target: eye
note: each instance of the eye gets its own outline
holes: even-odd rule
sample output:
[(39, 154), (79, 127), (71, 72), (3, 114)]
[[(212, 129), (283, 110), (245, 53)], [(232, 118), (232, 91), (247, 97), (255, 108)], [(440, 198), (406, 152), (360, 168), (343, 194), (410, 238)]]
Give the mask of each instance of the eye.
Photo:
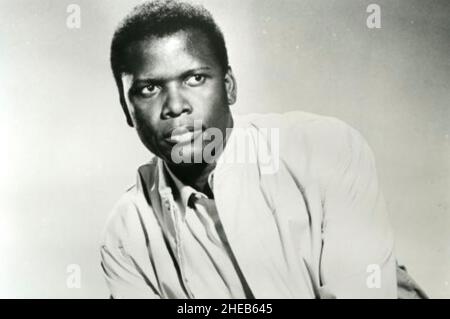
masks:
[(191, 76), (187, 79), (186, 84), (190, 86), (198, 86), (204, 83), (206, 79), (207, 78), (203, 75), (199, 74), (196, 74)]
[(151, 96), (157, 93), (159, 89), (156, 85), (150, 84), (144, 87), (139, 90), (139, 94), (146, 97), (149, 96)]

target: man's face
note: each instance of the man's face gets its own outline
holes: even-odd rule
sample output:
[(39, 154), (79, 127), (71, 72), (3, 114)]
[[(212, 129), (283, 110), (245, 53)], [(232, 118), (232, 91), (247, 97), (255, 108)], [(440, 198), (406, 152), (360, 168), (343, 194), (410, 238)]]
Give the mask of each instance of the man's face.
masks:
[[(225, 139), (226, 128), (233, 126), (229, 106), (235, 102), (235, 82), (230, 68), (224, 74), (206, 36), (200, 31), (191, 30), (178, 32), (162, 37), (152, 37), (133, 44), (127, 50), (127, 72), (122, 74), (122, 80), (125, 103), (124, 108), (128, 114), (143, 144), (153, 153), (169, 163), (173, 163), (171, 152), (175, 145), (189, 144), (190, 157), (194, 158), (196, 152), (201, 154), (206, 142), (196, 143), (197, 139), (204, 138), (204, 131), (209, 128), (218, 128)], [(199, 121), (201, 121), (201, 129), (197, 130)]]

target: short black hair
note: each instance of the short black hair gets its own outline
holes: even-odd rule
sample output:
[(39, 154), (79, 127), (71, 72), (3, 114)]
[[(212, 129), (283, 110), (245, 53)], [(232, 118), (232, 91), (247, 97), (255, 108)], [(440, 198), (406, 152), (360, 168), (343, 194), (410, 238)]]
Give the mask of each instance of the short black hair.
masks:
[(176, 0), (157, 0), (146, 2), (137, 6), (127, 15), (119, 25), (114, 33), (111, 45), (110, 58), (111, 66), (118, 89), (122, 95), (121, 73), (125, 71), (126, 67), (125, 58), (126, 48), (132, 43), (153, 36), (161, 37), (175, 33), (180, 30), (193, 29), (200, 30), (205, 34), (209, 41), (212, 49), (225, 75), (228, 68), (229, 61), (225, 41), (222, 32), (214, 20), (210, 12), (200, 5), (183, 2)]

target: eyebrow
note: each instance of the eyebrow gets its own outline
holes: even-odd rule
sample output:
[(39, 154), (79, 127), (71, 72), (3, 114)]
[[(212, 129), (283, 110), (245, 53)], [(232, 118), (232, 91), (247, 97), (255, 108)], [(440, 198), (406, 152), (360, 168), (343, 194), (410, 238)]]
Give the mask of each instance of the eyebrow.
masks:
[[(158, 78), (149, 77), (145, 78), (138, 78), (132, 82), (134, 85), (152, 83), (162, 83), (168, 80), (166, 79), (168, 78)], [(189, 75), (191, 75), (197, 72), (202, 71), (207, 71), (212, 69), (212, 68), (208, 66), (204, 66), (202, 67), (190, 69), (181, 73), (181, 74), (170, 78), (183, 78)]]

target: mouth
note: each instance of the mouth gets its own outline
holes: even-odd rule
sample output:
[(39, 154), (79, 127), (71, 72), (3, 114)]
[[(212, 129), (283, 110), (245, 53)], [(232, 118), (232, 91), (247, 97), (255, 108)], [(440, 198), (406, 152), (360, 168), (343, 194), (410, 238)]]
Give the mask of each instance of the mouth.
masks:
[(188, 126), (186, 127), (178, 127), (171, 130), (164, 136), (164, 140), (170, 144), (186, 144), (191, 142), (196, 139), (199, 135), (203, 133), (203, 130), (200, 128)]

